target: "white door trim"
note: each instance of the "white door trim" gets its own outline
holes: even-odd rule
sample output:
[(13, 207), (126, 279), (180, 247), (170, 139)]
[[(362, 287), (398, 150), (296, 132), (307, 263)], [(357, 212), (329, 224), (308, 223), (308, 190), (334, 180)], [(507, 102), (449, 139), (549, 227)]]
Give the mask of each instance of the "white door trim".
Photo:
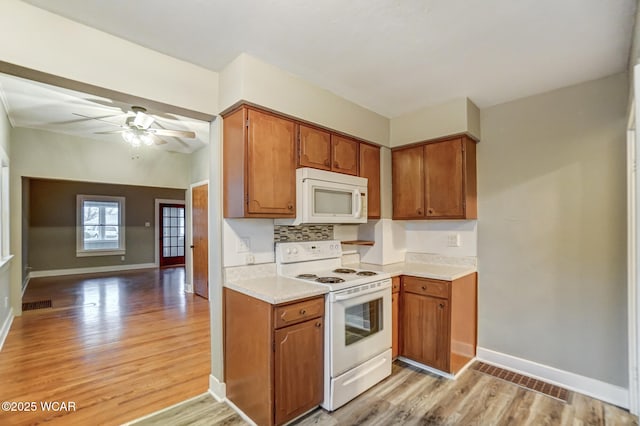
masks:
[[(185, 200), (159, 199), (155, 199), (155, 240), (154, 247), (155, 253), (154, 262), (157, 268), (159, 265), (159, 240), (160, 236), (159, 221), (159, 208), (160, 204), (178, 204), (185, 205)], [(187, 238), (185, 238), (185, 265), (188, 261)], [(185, 221), (188, 221), (186, 207), (185, 209)], [(187, 223), (185, 223), (185, 230), (188, 229)]]
[(634, 70), (634, 82), (633, 93), (628, 120), (627, 142), (628, 218), (628, 343), (629, 373), (629, 411), (637, 416), (640, 412), (640, 380), (638, 375), (640, 350), (640, 320), (638, 313), (640, 306), (640, 283), (638, 275), (639, 256), (640, 230), (638, 226), (640, 219), (640, 197), (638, 193), (640, 186), (640, 177), (637, 171), (637, 153), (639, 153), (640, 138), (636, 124), (640, 122), (640, 111), (636, 106), (635, 100), (640, 98), (640, 65), (635, 65)]

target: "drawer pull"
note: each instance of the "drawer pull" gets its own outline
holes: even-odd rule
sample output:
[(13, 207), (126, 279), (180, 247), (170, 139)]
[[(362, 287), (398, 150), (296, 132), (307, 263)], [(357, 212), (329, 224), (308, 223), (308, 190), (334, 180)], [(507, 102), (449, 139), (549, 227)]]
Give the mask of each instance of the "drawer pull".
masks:
[(306, 314), (306, 310), (305, 309), (301, 309), (300, 312), (301, 315), (305, 315)]
[(316, 322), (315, 326), (318, 328), (320, 328), (322, 325), (322, 323), (320, 322)]

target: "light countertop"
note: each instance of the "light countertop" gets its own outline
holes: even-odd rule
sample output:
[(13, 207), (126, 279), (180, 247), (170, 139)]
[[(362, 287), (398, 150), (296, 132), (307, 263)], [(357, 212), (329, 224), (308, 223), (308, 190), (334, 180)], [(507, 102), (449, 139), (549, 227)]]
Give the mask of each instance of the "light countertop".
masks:
[(387, 273), (391, 274), (391, 276), (408, 275), (425, 278), (437, 279), (441, 280), (452, 281), (477, 271), (476, 266), (439, 264), (417, 263), (400, 262), (386, 265), (380, 265), (364, 263), (349, 264), (345, 266)]
[(274, 275), (256, 278), (225, 280), (225, 287), (242, 293), (275, 305), (315, 296), (327, 294), (330, 289), (326, 286), (280, 276)]

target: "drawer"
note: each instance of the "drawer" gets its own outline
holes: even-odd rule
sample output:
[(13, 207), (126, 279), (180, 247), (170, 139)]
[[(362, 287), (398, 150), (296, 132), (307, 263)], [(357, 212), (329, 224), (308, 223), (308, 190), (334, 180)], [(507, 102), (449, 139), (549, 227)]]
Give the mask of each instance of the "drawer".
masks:
[(398, 293), (400, 290), (400, 277), (392, 277), (392, 293)]
[(403, 277), (403, 288), (405, 292), (413, 293), (444, 298), (449, 298), (449, 291), (450, 281), (443, 281), (420, 278), (412, 277)]
[(324, 298), (322, 297), (282, 306), (275, 307), (274, 314), (274, 325), (276, 329), (301, 322), (306, 320), (323, 316), (324, 312)]

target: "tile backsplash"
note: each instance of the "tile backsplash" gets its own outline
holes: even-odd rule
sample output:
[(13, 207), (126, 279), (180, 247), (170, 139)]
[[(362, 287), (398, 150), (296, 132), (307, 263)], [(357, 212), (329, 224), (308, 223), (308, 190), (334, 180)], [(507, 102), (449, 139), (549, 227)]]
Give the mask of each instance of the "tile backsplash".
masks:
[(310, 225), (288, 226), (274, 225), (274, 242), (281, 242), (304, 241), (312, 241), (329, 240), (333, 239), (333, 225)]

